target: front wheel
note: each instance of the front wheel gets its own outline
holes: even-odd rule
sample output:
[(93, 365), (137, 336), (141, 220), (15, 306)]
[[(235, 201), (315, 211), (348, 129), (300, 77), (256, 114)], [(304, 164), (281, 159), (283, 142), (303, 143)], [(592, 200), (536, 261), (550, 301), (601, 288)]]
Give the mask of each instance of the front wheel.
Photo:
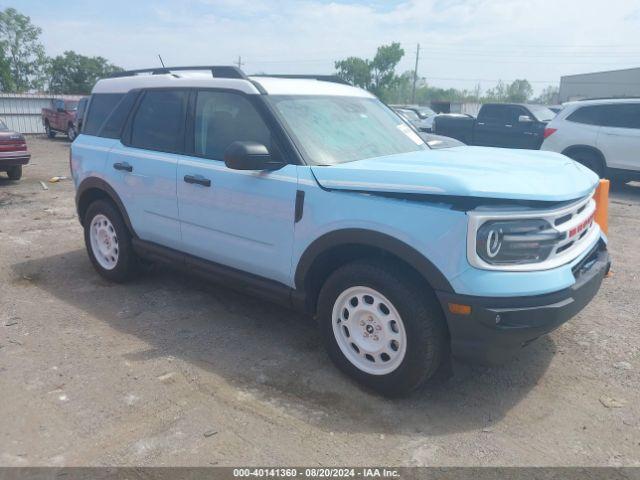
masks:
[(73, 125), (69, 125), (67, 132), (67, 136), (69, 140), (69, 141), (73, 142), (77, 135), (77, 133), (74, 126)]
[(45, 124), (45, 131), (48, 138), (53, 138), (56, 136), (56, 132), (55, 131), (51, 129), (50, 125), (47, 121)]
[(137, 271), (137, 259), (132, 246), (131, 235), (124, 222), (121, 215), (112, 203), (102, 200), (97, 200), (88, 207), (83, 223), (85, 243), (91, 262), (100, 275), (109, 280), (116, 282), (123, 282), (131, 278)]
[(20, 180), (22, 176), (22, 167), (23, 166), (19, 165), (17, 166), (11, 167), (7, 170), (7, 174), (10, 180)]
[(333, 362), (343, 371), (361, 383), (387, 396), (402, 396), (417, 388), (434, 375), (447, 354), (445, 321), (435, 295), (418, 279), (395, 266), (374, 261), (356, 261), (337, 270), (328, 279), (320, 292), (318, 313), (325, 346)]

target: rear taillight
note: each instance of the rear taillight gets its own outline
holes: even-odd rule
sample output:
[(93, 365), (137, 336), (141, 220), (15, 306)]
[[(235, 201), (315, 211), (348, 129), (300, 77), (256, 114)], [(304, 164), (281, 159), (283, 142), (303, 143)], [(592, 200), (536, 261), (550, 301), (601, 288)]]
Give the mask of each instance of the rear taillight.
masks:
[(557, 129), (555, 128), (545, 128), (543, 136), (544, 139), (548, 138), (551, 135), (557, 131)]

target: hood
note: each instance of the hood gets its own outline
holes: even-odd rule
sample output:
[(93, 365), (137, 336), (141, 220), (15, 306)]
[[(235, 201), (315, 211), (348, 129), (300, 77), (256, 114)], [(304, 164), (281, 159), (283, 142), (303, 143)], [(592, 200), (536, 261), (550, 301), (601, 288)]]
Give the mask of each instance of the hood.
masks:
[(311, 166), (312, 170), (319, 184), (327, 189), (416, 194), (424, 194), (518, 200), (560, 202), (577, 199), (588, 195), (596, 186), (599, 179), (592, 171), (563, 155), (554, 152), (463, 146), (439, 150), (422, 151), (367, 159), (330, 166)]

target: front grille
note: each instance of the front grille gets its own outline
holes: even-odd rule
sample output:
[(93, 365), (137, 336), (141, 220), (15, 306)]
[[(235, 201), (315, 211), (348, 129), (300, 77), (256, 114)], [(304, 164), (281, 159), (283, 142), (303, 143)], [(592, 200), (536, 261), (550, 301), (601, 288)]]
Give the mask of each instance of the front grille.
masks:
[(594, 227), (594, 218), (596, 206), (594, 199), (589, 196), (555, 214), (550, 215), (545, 219), (551, 223), (562, 235), (561, 240), (556, 246), (547, 259), (551, 260), (558, 257), (568, 258), (572, 256), (576, 256), (584, 250), (586, 243), (590, 243), (592, 234), (597, 227)]

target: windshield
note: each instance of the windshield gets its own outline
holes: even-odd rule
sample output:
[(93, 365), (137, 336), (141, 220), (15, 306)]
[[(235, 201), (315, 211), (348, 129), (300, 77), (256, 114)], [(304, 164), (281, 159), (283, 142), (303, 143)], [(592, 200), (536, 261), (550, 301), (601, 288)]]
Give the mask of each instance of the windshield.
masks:
[(302, 151), (307, 162), (316, 165), (332, 165), (369, 158), (425, 150), (430, 149), (411, 128), (406, 124), (390, 109), (375, 98), (361, 97), (303, 95), (295, 96), (268, 95), (264, 97), (272, 105), (296, 144)]
[(544, 122), (552, 120), (556, 115), (553, 111), (546, 107), (539, 105), (527, 105), (527, 107), (534, 116), (540, 121)]

